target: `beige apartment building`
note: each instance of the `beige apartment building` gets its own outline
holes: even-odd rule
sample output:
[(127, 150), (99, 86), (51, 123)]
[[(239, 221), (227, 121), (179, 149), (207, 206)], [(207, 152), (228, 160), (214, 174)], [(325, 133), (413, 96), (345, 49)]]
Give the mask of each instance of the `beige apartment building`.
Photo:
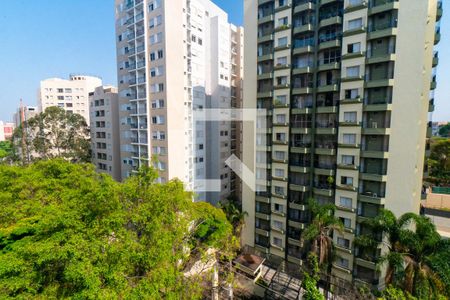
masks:
[(41, 81), (38, 93), (38, 104), (39, 112), (43, 112), (47, 107), (56, 106), (60, 107), (69, 112), (80, 114), (86, 119), (87, 124), (90, 124), (89, 115), (89, 93), (93, 92), (95, 88), (102, 85), (102, 80), (96, 77), (81, 75), (70, 75), (68, 80), (59, 78), (52, 78)]
[(112, 86), (101, 86), (96, 88), (93, 92), (89, 93), (90, 130), (91, 136), (92, 161), (98, 171), (111, 175), (116, 181), (121, 181), (120, 139), (119, 124), (119, 108), (117, 88)]
[(361, 282), (380, 288), (383, 284), (384, 270), (378, 271), (375, 261), (384, 251), (381, 234), (378, 248), (364, 251), (355, 245), (355, 237), (370, 232), (362, 221), (375, 217), (382, 208), (389, 209), (399, 216), (407, 212), (419, 213), (426, 140), (432, 134), (427, 114), (433, 110), (433, 91), (436, 85), (434, 68), (438, 60), (433, 48), (440, 40), (439, 21), (442, 14), (442, 2), (435, 0), (333, 0), (245, 0), (245, 58), (244, 108), (259, 108), (267, 110), (266, 143), (258, 143), (252, 125), (244, 125), (243, 144), (245, 164), (257, 174), (267, 174), (267, 181), (257, 181), (256, 192), (246, 185), (243, 191), (243, 206), (248, 215), (243, 235), (245, 244), (264, 254), (269, 254), (295, 264), (301, 264), (307, 257), (301, 241), (302, 231), (311, 220), (306, 201), (312, 197), (321, 203), (334, 203), (337, 207), (336, 216), (342, 220), (345, 230), (342, 234), (335, 232), (333, 237), (337, 250), (337, 258), (333, 265), (332, 275), (348, 280)]
[(230, 169), (225, 165), (225, 160), (234, 152), (238, 151), (236, 127), (232, 130), (230, 122), (215, 122), (207, 123), (198, 118), (199, 113), (206, 109), (230, 108), (241, 104), (240, 93), (242, 77), (242, 54), (243, 36), (242, 29), (229, 24), (227, 14), (209, 0), (116, 0), (116, 27), (121, 136), (121, 148), (122, 178), (128, 177), (141, 166), (150, 164), (153, 157), (158, 158), (153, 164), (158, 171), (160, 183), (177, 177), (185, 183), (186, 188), (196, 193), (196, 199), (216, 203), (236, 189), (235, 178), (232, 178)]

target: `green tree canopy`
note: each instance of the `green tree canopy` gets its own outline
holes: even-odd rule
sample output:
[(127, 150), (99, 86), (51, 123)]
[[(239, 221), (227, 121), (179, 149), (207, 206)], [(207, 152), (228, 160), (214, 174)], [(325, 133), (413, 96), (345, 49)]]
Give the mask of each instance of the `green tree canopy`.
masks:
[(428, 162), (430, 170), (430, 176), (445, 184), (450, 184), (450, 139), (432, 139), (431, 149), (431, 153)]
[(70, 161), (79, 162), (88, 162), (90, 159), (90, 153), (89, 130), (88, 125), (83, 117), (78, 114), (70, 113), (59, 107), (49, 107), (43, 112), (30, 119), (15, 130), (13, 137), (14, 145), (17, 150), (17, 155), (24, 163), (40, 159), (63, 158)]
[(184, 277), (184, 269), (189, 263), (191, 251), (213, 247), (220, 250), (232, 236), (232, 228), (223, 212), (205, 203), (193, 203), (191, 194), (184, 191), (180, 181), (171, 181), (166, 184), (156, 184), (153, 170), (144, 170), (124, 183), (118, 183), (105, 174), (98, 175), (91, 164), (72, 164), (62, 160), (40, 161), (25, 167), (11, 166), (0, 166), (0, 204), (2, 208), (0, 215), (0, 298), (39, 299), (195, 299), (200, 297), (201, 289), (199, 276)]
[(9, 141), (3, 141), (1, 142), (0, 143), (0, 160), (11, 156), (13, 152), (12, 143)]
[(439, 132), (438, 132), (441, 137), (450, 137), (450, 123), (447, 123), (447, 124), (439, 128)]

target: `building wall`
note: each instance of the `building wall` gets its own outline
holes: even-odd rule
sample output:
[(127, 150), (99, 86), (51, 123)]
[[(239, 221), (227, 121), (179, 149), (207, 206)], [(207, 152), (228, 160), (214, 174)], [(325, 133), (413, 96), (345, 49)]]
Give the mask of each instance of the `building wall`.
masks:
[(95, 88), (102, 85), (102, 81), (100, 78), (81, 75), (70, 75), (69, 80), (57, 78), (52, 78), (41, 81), (38, 93), (38, 107), (40, 112), (44, 112), (46, 108), (53, 106), (58, 106), (65, 109), (67, 111), (79, 114), (83, 116), (88, 124), (90, 123), (89, 118), (89, 93), (94, 91)]
[(112, 176), (115, 180), (120, 181), (121, 177), (120, 145), (119, 122), (118, 96), (116, 87), (109, 86), (100, 86), (95, 89), (95, 91), (89, 94), (89, 102), (91, 137), (92, 161), (99, 172), (103, 172)]
[(20, 126), (22, 122), (30, 119), (34, 117), (38, 114), (38, 107), (30, 106), (22, 106), (24, 107), (19, 107), (16, 113), (14, 114), (13, 119), (16, 127)]

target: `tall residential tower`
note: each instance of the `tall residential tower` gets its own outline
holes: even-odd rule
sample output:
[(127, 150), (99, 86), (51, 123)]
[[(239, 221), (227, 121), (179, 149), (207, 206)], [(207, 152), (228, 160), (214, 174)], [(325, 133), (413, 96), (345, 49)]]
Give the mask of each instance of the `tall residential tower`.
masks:
[(428, 128), (428, 113), (433, 110), (432, 91), (436, 85), (433, 67), (438, 63), (432, 48), (440, 39), (438, 22), (442, 14), (441, 3), (436, 0), (245, 0), (245, 62), (244, 107), (267, 109), (267, 143), (254, 145), (253, 128), (244, 124), (244, 161), (256, 174), (267, 173), (267, 181), (258, 184), (256, 193), (246, 186), (243, 193), (244, 209), (249, 213), (244, 234), (245, 244), (298, 265), (306, 258), (305, 250), (300, 242), (302, 231), (311, 219), (306, 202), (311, 197), (322, 203), (334, 203), (337, 207), (336, 216), (342, 219), (346, 231), (333, 234), (338, 254), (333, 269), (333, 275), (349, 280), (355, 279), (377, 286), (382, 285), (383, 270), (377, 271), (375, 261), (385, 249), (381, 245), (375, 249), (364, 250), (355, 245), (355, 238), (369, 230), (363, 223), (365, 219), (375, 217), (382, 208), (389, 209), (399, 216), (407, 212), (419, 213), (426, 140)]
[[(149, 164), (153, 156), (157, 156), (157, 161), (153, 163), (159, 172), (159, 181), (163, 182), (175, 178), (182, 180), (188, 189), (196, 192), (199, 200), (207, 200), (214, 203), (231, 194), (230, 171), (224, 164), (231, 152), (230, 140), (231, 124), (218, 122), (208, 124), (197, 118), (198, 113), (208, 108), (229, 108), (238, 101), (232, 93), (239, 89), (242, 71), (236, 69), (241, 56), (242, 30), (230, 24), (226, 13), (208, 0), (116, 0), (116, 31), (120, 112), (122, 177), (126, 177), (143, 165)], [(211, 179), (216, 181), (216, 188), (211, 191)]]

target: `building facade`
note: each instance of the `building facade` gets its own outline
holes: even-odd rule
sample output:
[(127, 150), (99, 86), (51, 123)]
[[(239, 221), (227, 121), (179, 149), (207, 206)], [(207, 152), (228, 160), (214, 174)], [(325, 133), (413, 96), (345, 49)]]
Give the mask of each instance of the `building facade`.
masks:
[(60, 107), (69, 112), (80, 114), (86, 119), (87, 124), (90, 124), (89, 115), (89, 93), (93, 92), (95, 88), (102, 85), (102, 80), (96, 77), (80, 75), (70, 75), (69, 80), (58, 78), (52, 78), (41, 81), (38, 93), (38, 106), (39, 112), (43, 112), (47, 107), (56, 106)]
[(12, 137), (14, 132), (15, 126), (15, 124), (10, 122), (6, 122), (0, 121), (0, 142), (2, 141), (11, 140)]
[(389, 209), (399, 216), (407, 212), (419, 213), (426, 140), (431, 131), (428, 115), (433, 109), (433, 90), (436, 85), (434, 67), (437, 63), (437, 57), (432, 48), (440, 39), (438, 22), (442, 14), (442, 4), (436, 0), (344, 0), (245, 0), (245, 58), (244, 107), (267, 109), (265, 144), (255, 141), (252, 126), (244, 125), (244, 163), (257, 174), (266, 174), (267, 181), (257, 181), (256, 192), (245, 185), (243, 192), (244, 210), (249, 213), (244, 231), (244, 242), (259, 251), (299, 264), (307, 257), (301, 241), (302, 231), (311, 219), (306, 202), (311, 197), (321, 203), (334, 203), (337, 208), (335, 215), (342, 220), (345, 230), (341, 233), (335, 232), (333, 237), (337, 250), (337, 258), (333, 265), (333, 275), (350, 281), (357, 280), (379, 287), (383, 285), (384, 270), (378, 271), (374, 261), (387, 249), (381, 247), (364, 251), (355, 245), (355, 238), (369, 230), (363, 223), (365, 219), (375, 217), (382, 208)]
[(15, 114), (14, 113), (13, 119), (15, 126), (18, 127), (24, 122), (34, 117), (38, 114), (38, 107), (32, 106), (20, 106)]
[(224, 163), (230, 153), (230, 125), (215, 122), (207, 123), (202, 116), (202, 110), (209, 108), (230, 108), (232, 104), (232, 90), (240, 73), (233, 73), (235, 66), (232, 62), (240, 50), (234, 42), (240, 41), (232, 38), (240, 30), (230, 24), (226, 13), (208, 0), (155, 0), (137, 0), (131, 1), (116, 0), (116, 31), (120, 113), (122, 178), (127, 177), (143, 165), (149, 164), (154, 156), (158, 158), (153, 163), (159, 173), (159, 182), (177, 178), (184, 182), (187, 189), (195, 191), (199, 200), (206, 200), (215, 203), (222, 197), (227, 196), (231, 190), (230, 175)]
[(90, 130), (91, 136), (92, 161), (99, 172), (109, 173), (116, 181), (121, 181), (120, 139), (118, 93), (116, 87), (108, 86), (101, 86), (96, 88), (94, 92), (89, 93)]

